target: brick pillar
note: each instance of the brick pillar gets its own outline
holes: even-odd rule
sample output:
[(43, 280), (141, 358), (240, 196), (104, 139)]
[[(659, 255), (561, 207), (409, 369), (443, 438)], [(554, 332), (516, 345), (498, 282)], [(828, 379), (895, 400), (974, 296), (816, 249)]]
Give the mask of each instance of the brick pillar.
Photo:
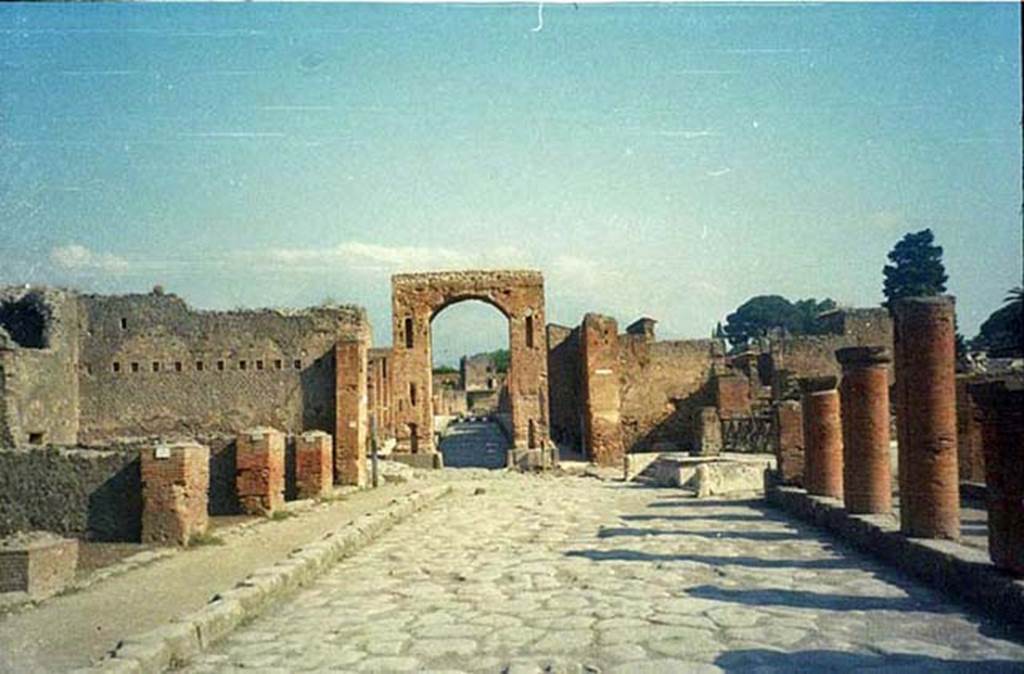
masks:
[(333, 485), (333, 441), (331, 435), (321, 431), (308, 431), (296, 437), (296, 476), (297, 494), (299, 498), (314, 498), (327, 495), (331, 492)]
[(195, 443), (179, 443), (145, 448), (140, 454), (143, 504), (142, 527), (142, 543), (150, 543), (186, 545), (193, 536), (204, 533), (208, 526), (209, 448)]
[(731, 419), (741, 417), (749, 417), (751, 413), (750, 382), (744, 375), (737, 373), (723, 373), (715, 376), (714, 380), (715, 400), (721, 419)]
[(283, 432), (270, 428), (253, 428), (239, 434), (236, 443), (236, 483), (240, 506), (244, 513), (256, 515), (269, 515), (284, 505), (285, 473), (285, 438)]
[(843, 447), (843, 490), (845, 509), (851, 514), (884, 514), (892, 511), (892, 494), (889, 416), (888, 365), (891, 361), (891, 355), (885, 347), (864, 346), (843, 348), (836, 351), (836, 357), (842, 367), (843, 375), (840, 393)]
[(775, 445), (778, 475), (783, 484), (800, 486), (804, 484), (805, 454), (803, 427), (803, 419), (801, 403), (797, 400), (783, 400), (775, 405)]
[(1024, 381), (1016, 379), (1012, 381), (998, 381), (971, 385), (968, 390), (979, 408), (985, 459), (988, 506), (989, 550), (992, 561), (999, 567), (1019, 575), (1024, 575)]
[(958, 467), (959, 481), (984, 484), (985, 480), (984, 456), (980, 418), (981, 414), (969, 390), (971, 384), (982, 382), (974, 375), (956, 375), (957, 439)]
[(901, 531), (910, 537), (959, 539), (960, 528), (958, 473), (956, 440), (954, 300), (948, 295), (899, 299), (894, 304), (896, 319), (896, 377), (901, 393), (899, 421), (901, 426), (899, 465), (904, 474), (900, 482)]
[(583, 407), (583, 444), (588, 457), (595, 464), (607, 466), (623, 466), (625, 452), (620, 417), (620, 397), (618, 359), (619, 352), (617, 326), (615, 319), (588, 313), (584, 318), (581, 330), (581, 371)]
[(840, 416), (840, 399), (836, 388), (837, 378), (832, 376), (801, 378), (803, 429), (805, 457), (804, 486), (808, 494), (842, 499), (843, 491), (843, 466), (842, 431)]
[(342, 485), (364, 486), (366, 482), (366, 453), (368, 426), (367, 392), (368, 346), (365, 337), (338, 341), (335, 351), (336, 385), (336, 422), (334, 468), (335, 480)]

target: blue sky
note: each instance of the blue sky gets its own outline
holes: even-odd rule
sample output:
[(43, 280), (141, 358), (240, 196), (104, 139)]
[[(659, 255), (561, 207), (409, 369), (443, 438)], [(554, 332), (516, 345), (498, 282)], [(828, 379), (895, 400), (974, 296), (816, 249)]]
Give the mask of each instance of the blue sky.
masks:
[[(762, 293), (833, 298), (844, 305), (878, 304), (886, 253), (905, 232), (931, 226), (944, 249), (951, 293), (958, 296), (961, 329), (969, 336), (1021, 278), (1020, 22), (1018, 5), (788, 5), (545, 6), (539, 31), (537, 5), (4, 5), (0, 14), (0, 283), (52, 283), (103, 291), (145, 291), (158, 282), (201, 308), (309, 304), (328, 298), (367, 306), (380, 344), (390, 342), (390, 273), (465, 267), (539, 267), (546, 275), (549, 320), (575, 325), (585, 311), (601, 311), (627, 323), (641, 314), (656, 317), (663, 337), (701, 337), (747, 297)], [(504, 343), (503, 321), (492, 309), (467, 303), (450, 308), (436, 321), (435, 344), (448, 358)]]

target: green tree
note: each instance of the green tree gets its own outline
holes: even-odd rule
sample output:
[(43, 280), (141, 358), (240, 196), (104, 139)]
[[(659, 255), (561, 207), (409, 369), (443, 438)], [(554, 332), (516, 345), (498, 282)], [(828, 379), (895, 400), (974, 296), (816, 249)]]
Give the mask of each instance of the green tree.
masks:
[(724, 334), (733, 346), (742, 346), (751, 338), (765, 335), (774, 330), (781, 330), (790, 334), (814, 334), (817, 330), (816, 318), (822, 312), (836, 308), (835, 302), (829, 298), (821, 301), (811, 298), (792, 303), (785, 298), (777, 295), (762, 295), (751, 298), (726, 317)]
[(510, 353), (508, 349), (499, 349), (491, 353), (497, 372), (502, 373), (507, 373), (509, 365)]
[(891, 264), (884, 265), (883, 272), (884, 277), (883, 292), (886, 299), (884, 306), (889, 307), (894, 300), (905, 297), (937, 295), (945, 292), (947, 277), (942, 260), (943, 248), (934, 244), (934, 236), (930, 229), (906, 234), (887, 255)]
[(1003, 307), (993, 312), (981, 325), (979, 333), (971, 343), (972, 348), (984, 350), (997, 357), (1014, 357), (1024, 355), (1024, 292), (1018, 287), (1010, 290)]

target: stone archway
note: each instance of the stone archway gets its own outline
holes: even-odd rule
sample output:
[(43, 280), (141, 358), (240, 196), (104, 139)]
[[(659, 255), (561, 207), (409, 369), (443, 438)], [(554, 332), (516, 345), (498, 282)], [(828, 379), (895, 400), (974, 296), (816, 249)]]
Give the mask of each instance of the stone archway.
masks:
[(447, 306), (466, 300), (480, 300), (497, 308), (508, 320), (510, 361), (507, 382), (511, 414), (511, 437), (516, 451), (552, 447), (548, 435), (547, 362), (543, 276), (539, 271), (470, 271), (400, 274), (392, 277), (393, 339), (393, 389), (397, 451), (409, 453), (436, 453), (433, 437), (431, 323), (434, 317)]

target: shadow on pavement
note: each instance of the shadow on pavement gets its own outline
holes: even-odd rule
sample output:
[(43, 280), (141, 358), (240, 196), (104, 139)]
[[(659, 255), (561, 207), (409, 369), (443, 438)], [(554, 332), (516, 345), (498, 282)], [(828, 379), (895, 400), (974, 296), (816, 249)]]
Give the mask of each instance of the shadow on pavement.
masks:
[(731, 650), (719, 656), (713, 664), (730, 673), (778, 671), (807, 672), (838, 672), (847, 671), (889, 673), (933, 672), (950, 673), (954, 672), (971, 673), (1020, 673), (1024, 667), (1022, 663), (1009, 660), (948, 660), (925, 655), (911, 654), (875, 654), (825, 650), (812, 650), (793, 652), (782, 652), (766, 649)]

